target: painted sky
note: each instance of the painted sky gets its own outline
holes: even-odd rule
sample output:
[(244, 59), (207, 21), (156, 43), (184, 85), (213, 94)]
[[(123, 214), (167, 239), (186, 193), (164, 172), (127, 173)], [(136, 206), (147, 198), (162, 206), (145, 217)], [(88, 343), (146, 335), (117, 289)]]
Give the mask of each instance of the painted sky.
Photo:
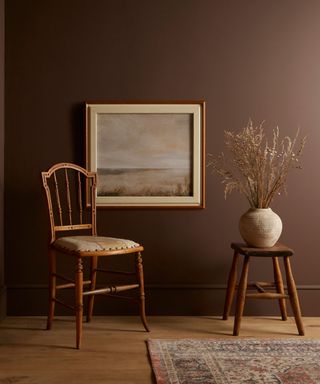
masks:
[(192, 114), (144, 114), (140, 113), (114, 114), (104, 114), (99, 114), (97, 122), (98, 129), (97, 133), (98, 145), (98, 168), (190, 168), (191, 164), (192, 142)]

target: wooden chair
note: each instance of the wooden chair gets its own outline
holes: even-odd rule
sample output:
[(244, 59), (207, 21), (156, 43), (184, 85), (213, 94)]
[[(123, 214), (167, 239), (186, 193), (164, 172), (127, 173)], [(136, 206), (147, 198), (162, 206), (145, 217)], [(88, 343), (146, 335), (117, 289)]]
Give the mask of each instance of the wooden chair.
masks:
[[(49, 309), (47, 321), (47, 329), (51, 329), (54, 316), (55, 304), (58, 303), (75, 310), (76, 320), (76, 348), (80, 348), (82, 335), (83, 297), (88, 295), (87, 321), (91, 321), (95, 294), (100, 294), (129, 299), (138, 300), (140, 305), (140, 316), (145, 330), (149, 332), (145, 314), (145, 299), (143, 270), (141, 253), (144, 247), (131, 240), (97, 236), (96, 223), (96, 174), (88, 171), (81, 167), (70, 163), (60, 163), (53, 166), (46, 172), (42, 172), (42, 181), (46, 192), (50, 221), (51, 233), (49, 247)], [(102, 269), (98, 268), (98, 258), (115, 256), (125, 254), (135, 256), (135, 271), (123, 271)], [(133, 282), (119, 285), (110, 284), (103, 288), (96, 288), (97, 272), (119, 275), (132, 276)], [(57, 273), (57, 254), (61, 254), (75, 261), (75, 278), (71, 279)], [(75, 288), (75, 306), (68, 305), (57, 298), (57, 292), (67, 288)], [(90, 258), (90, 278), (84, 281), (83, 272), (84, 266), (83, 261)], [(127, 297), (118, 295), (119, 292), (138, 288), (139, 293), (138, 298), (131, 296)], [(57, 285), (57, 280), (63, 281)], [(87, 235), (82, 235), (84, 230)]]

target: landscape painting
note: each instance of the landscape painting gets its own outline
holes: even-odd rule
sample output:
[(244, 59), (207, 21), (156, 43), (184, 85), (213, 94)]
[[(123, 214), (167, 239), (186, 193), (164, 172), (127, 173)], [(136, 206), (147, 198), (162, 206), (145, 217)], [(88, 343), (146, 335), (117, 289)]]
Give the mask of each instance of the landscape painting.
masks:
[(97, 122), (97, 151), (98, 192), (98, 196), (192, 196), (192, 152), (193, 142), (192, 115), (187, 113), (171, 114), (155, 114), (130, 113), (126, 114), (99, 114)]
[(162, 208), (204, 208), (204, 101), (160, 102), (155, 103), (151, 102), (105, 102), (86, 102), (86, 166), (88, 170), (97, 173), (97, 184), (96, 203), (98, 207), (113, 208), (157, 207)]

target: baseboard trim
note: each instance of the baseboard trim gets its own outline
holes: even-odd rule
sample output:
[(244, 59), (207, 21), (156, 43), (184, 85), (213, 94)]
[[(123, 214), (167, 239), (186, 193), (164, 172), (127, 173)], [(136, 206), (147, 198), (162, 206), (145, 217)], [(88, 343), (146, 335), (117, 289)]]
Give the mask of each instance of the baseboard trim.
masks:
[[(148, 315), (221, 315), (224, 303), (226, 288), (226, 284), (150, 284), (146, 286), (147, 308)], [(22, 284), (20, 285), (9, 285), (7, 288), (7, 315), (12, 316), (29, 315), (31, 316), (47, 314), (48, 288), (46, 284)], [(320, 316), (320, 309), (317, 305), (320, 289), (320, 285), (298, 285), (299, 297), (303, 310), (303, 316)], [(95, 309), (95, 314), (108, 315), (128, 315), (136, 313), (136, 305), (124, 305), (122, 301), (109, 299), (107, 306), (104, 298), (97, 298)], [(277, 315), (279, 311), (278, 304), (271, 300), (248, 300), (246, 304), (246, 315), (265, 315), (269, 316)], [(64, 298), (68, 301), (73, 299), (73, 289), (63, 292)], [(64, 315), (71, 314), (64, 308), (57, 307), (57, 314)]]
[[(225, 290), (228, 286), (225, 284), (146, 284), (145, 287), (146, 290)], [(48, 286), (44, 284), (20, 284), (18, 285), (8, 285), (7, 290), (33, 289), (48, 289)], [(320, 285), (305, 285), (297, 285), (297, 290), (320, 290)], [(0, 295), (2, 292), (0, 288)], [(4, 292), (6, 291), (4, 287)]]

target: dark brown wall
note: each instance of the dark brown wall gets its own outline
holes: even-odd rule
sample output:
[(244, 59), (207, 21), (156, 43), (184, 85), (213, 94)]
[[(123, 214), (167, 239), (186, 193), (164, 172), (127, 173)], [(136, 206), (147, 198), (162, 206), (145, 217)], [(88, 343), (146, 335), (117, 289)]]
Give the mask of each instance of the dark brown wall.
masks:
[[(320, 186), (318, 169), (320, 136), (320, 50), (320, 2), (316, 0), (244, 0), (240, 1), (186, 0), (89, 1), (79, 0), (11, 0), (6, 2), (6, 136), (5, 169), (6, 279), (8, 287), (8, 314), (41, 314), (46, 310), (46, 285), (47, 271), (46, 248), (48, 221), (39, 176), (40, 172), (56, 162), (71, 161), (84, 164), (83, 148), (84, 126), (82, 117), (84, 100), (97, 99), (205, 99), (207, 104), (207, 151), (217, 153), (223, 149), (223, 131), (241, 129), (250, 117), (256, 121), (266, 120), (265, 126), (271, 129), (278, 124), (282, 133), (294, 135), (298, 125), (310, 136), (303, 160), (304, 169), (289, 176), (288, 196), (280, 196), (273, 206), (283, 219), (284, 227), (282, 239), (296, 250), (293, 267), (301, 298), (303, 314), (320, 315), (319, 298), (320, 294), (318, 246), (320, 210), (319, 206)], [(207, 173), (207, 209), (194, 211), (142, 210), (98, 211), (99, 233), (133, 238), (145, 245), (145, 275), (148, 299), (147, 312), (153, 314), (221, 314), (226, 278), (231, 259), (230, 241), (239, 240), (237, 225), (239, 217), (248, 207), (242, 196), (233, 195), (225, 203), (220, 180)], [(99, 313), (130, 313), (131, 308), (100, 299), (97, 309)], [(274, 313), (277, 304), (250, 302), (247, 313)], [(253, 277), (262, 274), (269, 265), (263, 261), (252, 264)]]
[(4, 1), (0, 0), (0, 319), (5, 318), (6, 310), (6, 296), (4, 276), (4, 228), (3, 224), (4, 220), (4, 162), (4, 45), (5, 41), (4, 36)]

